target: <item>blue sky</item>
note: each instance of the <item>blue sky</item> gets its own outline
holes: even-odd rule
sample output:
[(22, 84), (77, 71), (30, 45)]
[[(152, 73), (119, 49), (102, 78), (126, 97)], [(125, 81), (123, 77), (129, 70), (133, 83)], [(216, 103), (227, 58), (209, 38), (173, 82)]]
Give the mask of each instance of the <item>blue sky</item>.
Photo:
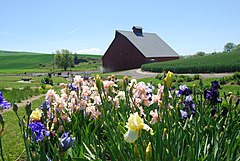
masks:
[(240, 13), (239, 8), (240, 4), (240, 0), (203, 0), (199, 1), (189, 0), (167, 0), (151, 0), (147, 1), (139, 0), (114, 0), (83, 0), (0, 0), (0, 50), (29, 51), (48, 53), (52, 53), (59, 49), (67, 49), (73, 52), (104, 54), (107, 49), (114, 38), (115, 30), (126, 30), (131, 31), (134, 25), (143, 27), (143, 32), (149, 32), (156, 33), (180, 55), (194, 54), (199, 51), (209, 52), (218, 51), (222, 51), (224, 46), (228, 42), (232, 42), (236, 44), (240, 44)]

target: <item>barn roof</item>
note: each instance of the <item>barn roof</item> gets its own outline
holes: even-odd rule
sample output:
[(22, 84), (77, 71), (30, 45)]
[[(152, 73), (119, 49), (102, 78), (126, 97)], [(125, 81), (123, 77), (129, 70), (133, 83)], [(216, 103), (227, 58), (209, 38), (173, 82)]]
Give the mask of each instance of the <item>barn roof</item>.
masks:
[(120, 33), (121, 34), (127, 38), (145, 57), (179, 57), (179, 55), (168, 45), (156, 34), (154, 33), (145, 33), (145, 32), (140, 36), (131, 31), (127, 31), (117, 30), (116, 32)]

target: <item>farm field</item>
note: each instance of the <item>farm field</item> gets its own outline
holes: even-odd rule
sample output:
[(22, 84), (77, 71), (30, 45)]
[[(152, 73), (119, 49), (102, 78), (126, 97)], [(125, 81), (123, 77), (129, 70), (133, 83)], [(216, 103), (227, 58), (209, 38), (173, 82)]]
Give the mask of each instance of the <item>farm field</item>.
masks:
[[(31, 53), (33, 52), (21, 52), (5, 51), (1, 51), (0, 49), (0, 74), (21, 74), (26, 72), (27, 73), (47, 73), (52, 71), (53, 69), (53, 54)], [(68, 71), (76, 71), (99, 70), (99, 66), (101, 66), (101, 56), (99, 55), (90, 55), (78, 54), (78, 58), (86, 60), (88, 62), (85, 62), (81, 63), (73, 68), (68, 68)], [(57, 69), (55, 64), (54, 72), (61, 72), (61, 69)]]
[(235, 51), (237, 52), (224, 53), (220, 53), (196, 57), (183, 59), (175, 60), (174, 61), (162, 62), (151, 63), (142, 65), (141, 70), (145, 71), (159, 72), (160, 73), (164, 71), (172, 71), (176, 73), (216, 73), (233, 72), (240, 71), (240, 51)]

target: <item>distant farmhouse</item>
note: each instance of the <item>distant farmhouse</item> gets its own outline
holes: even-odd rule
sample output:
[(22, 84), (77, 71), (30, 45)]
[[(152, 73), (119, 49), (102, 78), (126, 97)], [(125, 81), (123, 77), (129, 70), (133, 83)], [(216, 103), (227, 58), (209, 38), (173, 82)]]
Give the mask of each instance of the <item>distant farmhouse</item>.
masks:
[(116, 30), (115, 38), (114, 39), (102, 58), (103, 64), (104, 72), (108, 72), (124, 70), (138, 68), (143, 64), (151, 62), (158, 62), (179, 59), (179, 55), (169, 46), (155, 33), (146, 33), (141, 30), (144, 28), (137, 26), (133, 26), (133, 31), (126, 31)]

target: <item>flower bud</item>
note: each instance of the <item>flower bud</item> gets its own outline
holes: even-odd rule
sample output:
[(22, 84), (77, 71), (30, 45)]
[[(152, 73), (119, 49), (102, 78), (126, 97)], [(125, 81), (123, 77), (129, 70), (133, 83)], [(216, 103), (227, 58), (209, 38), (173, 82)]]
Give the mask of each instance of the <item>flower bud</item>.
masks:
[(25, 108), (25, 109), (27, 116), (30, 116), (32, 112), (31, 106), (31, 102), (27, 102), (27, 104)]
[(146, 150), (146, 160), (150, 160), (152, 153), (152, 149), (151, 142), (149, 142), (147, 147)]
[(138, 158), (140, 153), (139, 152), (137, 145), (138, 144), (134, 144), (134, 155)]
[(101, 79), (99, 75), (97, 74), (95, 78), (96, 80), (96, 85), (98, 89), (98, 91), (101, 91), (101, 86), (102, 88), (101, 83)]
[(2, 114), (0, 114), (0, 123), (3, 127), (4, 123), (4, 120), (2, 116)]
[(164, 81), (165, 87), (166, 85), (169, 89), (170, 88), (172, 83), (172, 79), (173, 73), (169, 71), (168, 72), (165, 78), (164, 77)]
[(18, 108), (17, 104), (15, 102), (13, 106), (13, 111), (16, 112), (17, 112)]

